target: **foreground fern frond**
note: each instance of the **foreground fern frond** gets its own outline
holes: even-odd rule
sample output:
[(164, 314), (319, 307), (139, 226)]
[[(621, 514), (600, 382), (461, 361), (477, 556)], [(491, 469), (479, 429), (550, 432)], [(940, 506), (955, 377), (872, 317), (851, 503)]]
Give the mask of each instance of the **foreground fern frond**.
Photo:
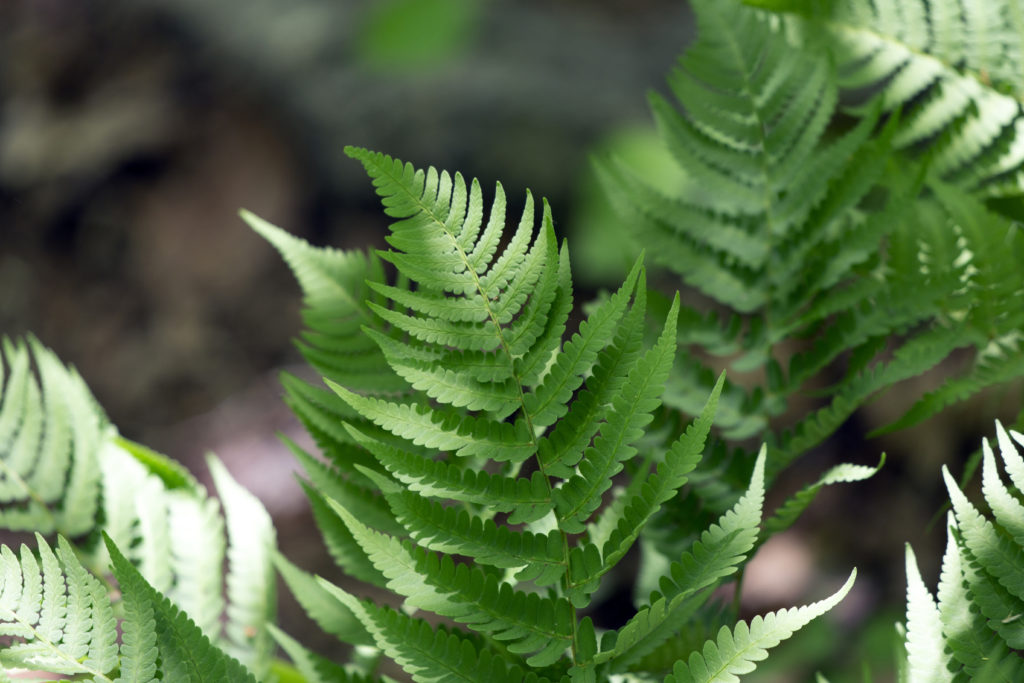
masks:
[[(59, 536), (56, 554), (42, 536), (36, 535), (39, 559), (23, 544), (18, 558), (5, 546), (0, 553), (0, 575), (4, 578), (0, 594), (0, 633), (12, 639), (0, 652), (0, 663), (8, 671), (19, 669), (58, 673), (96, 682), (173, 680), (200, 683), (213, 680), (248, 681), (255, 683), (256, 679), (238, 662), (214, 646), (194, 622), (151, 587), (107, 537), (107, 547), (122, 597), (120, 625), (115, 617), (108, 589), (79, 562), (71, 545)], [(122, 635), (118, 645), (118, 626)]]
[[(276, 611), (275, 582), (271, 559), (275, 543), (274, 531), (264, 507), (233, 480), (219, 460), (208, 461), (224, 508), (183, 468), (161, 455), (119, 437), (76, 372), (65, 367), (34, 338), (24, 342), (4, 341), (0, 369), (6, 364), (6, 377), (0, 376), (0, 469), (4, 494), (0, 510), (0, 527), (68, 537), (77, 554), (95, 576), (104, 579), (110, 574), (107, 548), (99, 539), (103, 532), (122, 548), (152, 589), (167, 595), (214, 642), (222, 645), (260, 676), (268, 674), (273, 654), (267, 626)], [(74, 574), (78, 594), (91, 579), (78, 577), (79, 563), (74, 554), (61, 558), (63, 570)], [(44, 671), (67, 672), (45, 659), (17, 659), (18, 666)], [(99, 592), (91, 598), (99, 606)], [(221, 591), (226, 582), (227, 602)]]
[(949, 538), (943, 562), (937, 604), (922, 582), (912, 550), (907, 549), (908, 599), (906, 633), (906, 657), (902, 681), (950, 681), (957, 680), (1014, 681), (1024, 674), (1024, 660), (1018, 655), (1024, 636), (1019, 620), (1024, 611), (1024, 509), (1017, 497), (1024, 484), (1024, 460), (1014, 442), (1024, 447), (1024, 434), (1008, 432), (997, 421), (996, 426), (1000, 458), (1013, 483), (1013, 492), (1005, 486), (998, 471), (995, 456), (987, 438), (983, 443), (983, 495), (991, 510), (991, 519), (987, 519), (967, 499), (944, 467), (943, 472), (953, 509), (948, 518)]
[[(402, 611), (385, 608), (280, 560), (279, 567), (296, 596), (324, 629), (353, 644), (372, 643), (416, 680), (604, 680), (610, 675), (638, 671), (641, 660), (698, 618), (712, 591), (733, 573), (758, 543), (767, 453), (760, 453), (748, 493), (672, 563), (660, 589), (621, 629), (600, 633), (582, 610), (594, 609), (594, 595), (668, 502), (677, 497), (703, 456), (725, 377), (710, 387), (698, 419), (664, 446), (646, 433), (658, 412), (676, 352), (678, 299), (670, 303), (657, 339), (648, 347), (643, 339), (648, 300), (642, 261), (635, 264), (620, 287), (593, 307), (574, 334), (566, 335), (572, 296), (567, 247), (557, 245), (547, 204), (536, 221), (530, 196), (509, 240), (502, 237), (507, 203), (499, 184), (487, 216), (480, 184), (433, 169), (421, 170), (382, 154), (349, 147), (348, 154), (363, 163), (394, 222), (387, 240), (392, 248), (374, 257), (396, 269), (394, 279), (364, 266), (375, 261), (312, 247), (251, 216), (244, 217), (280, 250), (300, 281), (318, 350), (302, 349), (313, 364), (329, 369), (360, 345), (353, 336), (317, 331), (361, 329), (402, 385), (349, 381), (340, 373), (323, 377), (330, 392), (285, 378), (292, 405), (323, 446), (328, 465), (294, 448), (309, 477), (308, 492), (331, 556), (352, 576), (392, 591), (403, 600)], [(738, 646), (749, 663), (799, 626), (784, 621), (754, 624), (755, 636)], [(315, 661), (282, 633), (278, 639), (308, 671)], [(445, 617), (456, 626), (440, 628), (412, 615), (417, 609)], [(616, 476), (628, 467), (629, 487), (612, 490)], [(338, 301), (321, 293), (349, 287)], [(809, 618), (827, 610), (822, 608), (799, 613)], [(672, 666), (647, 673), (668, 675)]]

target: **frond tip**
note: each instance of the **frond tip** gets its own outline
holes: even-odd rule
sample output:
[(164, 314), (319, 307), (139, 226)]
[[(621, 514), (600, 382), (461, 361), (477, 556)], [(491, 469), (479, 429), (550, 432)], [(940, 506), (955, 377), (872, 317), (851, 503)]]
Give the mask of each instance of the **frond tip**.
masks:
[(803, 607), (786, 609), (755, 617), (748, 625), (741, 621), (733, 630), (723, 626), (716, 639), (707, 641), (701, 652), (693, 652), (687, 660), (676, 662), (671, 675), (665, 678), (665, 683), (711, 683), (717, 681), (732, 683), (739, 681), (738, 674), (750, 673), (758, 667), (756, 663), (768, 657), (767, 651), (789, 637), (812, 620), (832, 609), (852, 588), (856, 575), (855, 569), (843, 586), (833, 595), (820, 601)]

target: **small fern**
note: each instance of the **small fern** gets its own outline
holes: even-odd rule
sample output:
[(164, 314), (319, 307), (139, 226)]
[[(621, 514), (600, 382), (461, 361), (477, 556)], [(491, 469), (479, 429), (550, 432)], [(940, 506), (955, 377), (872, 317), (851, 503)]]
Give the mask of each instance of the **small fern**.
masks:
[[(79, 376), (33, 338), (26, 343), (3, 340), (3, 360), (8, 372), (0, 380), (0, 467), (3, 491), (0, 525), (8, 529), (60, 535), (57, 565), (47, 558), (43, 571), (64, 571), (83, 605), (77, 608), (75, 629), (113, 629), (97, 578), (83, 574), (81, 561), (95, 577), (106, 579), (111, 558), (100, 534), (107, 535), (139, 570), (149, 590), (167, 595), (205, 635), (263, 678), (270, 671), (273, 649), (267, 626), (276, 611), (275, 580), (271, 558), (275, 540), (270, 518), (259, 502), (236, 483), (217, 459), (208, 460), (222, 503), (210, 497), (188, 472), (167, 458), (120, 437), (100, 409)], [(81, 659), (80, 642), (71, 639), (2, 649), (0, 659), (24, 668), (73, 674), (61, 661)], [(24, 549), (20, 567), (10, 550), (5, 550), (12, 592), (35, 577)], [(113, 663), (103, 660), (90, 675), (101, 676), (119, 666), (115, 647)], [(15, 654), (50, 648), (52, 657), (33, 660)], [(25, 593), (25, 600), (38, 600), (38, 595)], [(49, 557), (40, 545), (41, 558)]]
[[(285, 376), (288, 400), (323, 448), (327, 464), (292, 446), (309, 477), (307, 490), (330, 554), (349, 575), (392, 591), (404, 600), (401, 611), (378, 605), (279, 559), (279, 568), (297, 598), (324, 629), (353, 644), (372, 644), (416, 680), (604, 680), (611, 675), (682, 675), (704, 655), (687, 653), (647, 669), (703, 611), (714, 589), (738, 571), (761, 537), (766, 452), (762, 450), (746, 494), (673, 561), (657, 589), (623, 627), (598, 633), (590, 616), (595, 594), (668, 500), (677, 496), (703, 455), (724, 380), (720, 377), (696, 420), (665, 447), (644, 437), (656, 415), (675, 355), (678, 301), (673, 302), (655, 343), (644, 344), (647, 293), (642, 262), (637, 261), (620, 288), (594, 307), (575, 333), (566, 335), (572, 298), (567, 249), (556, 244), (546, 204), (536, 228), (531, 197), (509, 240), (504, 239), (506, 201), (499, 185), (487, 214), (480, 185), (433, 169), (423, 171), (381, 154), (348, 147), (347, 153), (363, 163), (393, 220), (389, 249), (367, 258), (310, 246), (248, 213), (242, 215), (283, 254), (304, 290), (308, 328), (299, 347), (314, 366), (323, 369), (329, 392)], [(767, 616), (714, 637), (702, 649), (719, 649), (731, 674), (751, 671), (767, 649), (828, 608), (850, 589), (848, 583), (828, 603)], [(316, 661), (283, 633), (277, 639), (310, 671)], [(870, 475), (869, 471), (837, 471), (815, 486)], [(437, 628), (414, 612), (431, 611), (456, 625)], [(613, 489), (614, 478), (628, 466), (631, 478), (628, 488)], [(335, 370), (367, 358), (364, 375)], [(381, 262), (393, 265), (397, 278), (389, 282)], [(795, 506), (805, 505), (817, 489), (812, 487)]]

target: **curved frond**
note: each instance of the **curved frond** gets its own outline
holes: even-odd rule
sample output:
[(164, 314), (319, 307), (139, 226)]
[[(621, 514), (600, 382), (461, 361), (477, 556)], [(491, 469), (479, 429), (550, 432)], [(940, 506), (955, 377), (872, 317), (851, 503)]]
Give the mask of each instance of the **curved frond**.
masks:
[(824, 487), (840, 483), (847, 483), (865, 480), (873, 476), (881, 469), (885, 462), (884, 452), (878, 465), (873, 467), (845, 463), (832, 467), (816, 482), (807, 486), (786, 500), (764, 524), (764, 535), (769, 536), (790, 527), (802, 513), (813, 501), (817, 495)]
[(846, 594), (852, 586), (856, 576), (855, 570), (844, 585), (832, 596), (803, 607), (786, 609), (753, 618), (749, 625), (741, 621), (733, 630), (723, 626), (715, 640), (708, 640), (700, 652), (694, 652), (685, 660), (681, 660), (675, 664), (672, 674), (665, 678), (665, 683), (728, 681), (739, 681), (737, 674), (745, 674), (755, 670), (758, 662), (767, 657), (767, 650), (793, 635), (797, 631), (812, 620), (832, 609)]
[(665, 641), (701, 606), (721, 579), (735, 572), (756, 543), (764, 498), (764, 472), (766, 452), (763, 447), (758, 457), (748, 491), (733, 508), (707, 530), (677, 562), (673, 562), (646, 606), (642, 608), (617, 632), (613, 648), (602, 651), (597, 659), (613, 659), (613, 667), (620, 671), (632, 662), (648, 654)]

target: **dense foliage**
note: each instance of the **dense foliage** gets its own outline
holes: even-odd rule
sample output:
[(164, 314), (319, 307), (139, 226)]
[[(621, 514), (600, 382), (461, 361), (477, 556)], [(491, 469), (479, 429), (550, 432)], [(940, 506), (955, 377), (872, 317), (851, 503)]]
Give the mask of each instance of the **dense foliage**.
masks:
[[(1024, 375), (1020, 214), (1019, 68), (1021, 24), (1013, 4), (867, 0), (740, 3), (698, 0), (699, 35), (669, 79), (678, 107), (657, 95), (651, 101), (663, 140), (686, 180), (674, 194), (654, 188), (613, 158), (597, 161), (609, 195), (645, 251), (615, 291), (589, 304), (578, 323), (567, 243), (558, 243), (550, 208), (527, 195), (521, 215), (509, 220), (504, 190), (355, 147), (345, 151), (364, 165), (392, 221), (385, 250), (367, 254), (315, 247), (247, 213), (243, 217), (284, 256), (303, 290), (305, 305), (300, 350), (323, 382), (284, 376), (285, 399), (316, 441), (319, 455), (289, 444), (307, 474), (305, 487), (328, 553), (347, 576), (395, 596), (397, 608), (309, 574), (274, 552), (274, 531), (263, 507), (211, 459), (220, 504), (174, 462), (117, 436), (79, 377), (34, 340), (5, 342), (0, 360), (0, 525), (37, 534), (37, 547), (0, 552), (0, 665), (101, 681), (382, 680), (377, 661), (390, 658), (414, 680), (573, 681), (625, 680), (730, 681), (754, 670), (774, 646), (838, 604), (855, 578), (818, 602), (741, 621), (721, 591), (769, 536), (791, 525), (824, 486), (866, 479), (878, 468), (840, 464), (765, 516), (765, 493), (777, 474), (835, 431), (861, 404), (960, 351), (972, 359), (966, 370), (922, 397), (886, 430), (909, 426), (990, 385)], [(985, 521), (946, 474), (954, 512), (937, 604), (924, 587), (909, 549), (906, 680), (1013, 679), (1020, 665), (1021, 503), (1001, 484), (986, 443), (982, 489), (996, 522)], [(312, 652), (274, 625), (274, 565), (313, 621), (360, 652), (347, 666)], [(612, 628), (595, 626), (596, 609), (628, 557), (640, 557), (630, 617)], [(689, 288), (685, 297), (647, 290), (648, 263), (672, 272)], [(1017, 489), (1024, 467), (1007, 433), (999, 426), (1000, 454)], [(794, 399), (811, 394), (820, 406), (793, 419)], [(273, 659), (276, 641), (295, 667)]]

